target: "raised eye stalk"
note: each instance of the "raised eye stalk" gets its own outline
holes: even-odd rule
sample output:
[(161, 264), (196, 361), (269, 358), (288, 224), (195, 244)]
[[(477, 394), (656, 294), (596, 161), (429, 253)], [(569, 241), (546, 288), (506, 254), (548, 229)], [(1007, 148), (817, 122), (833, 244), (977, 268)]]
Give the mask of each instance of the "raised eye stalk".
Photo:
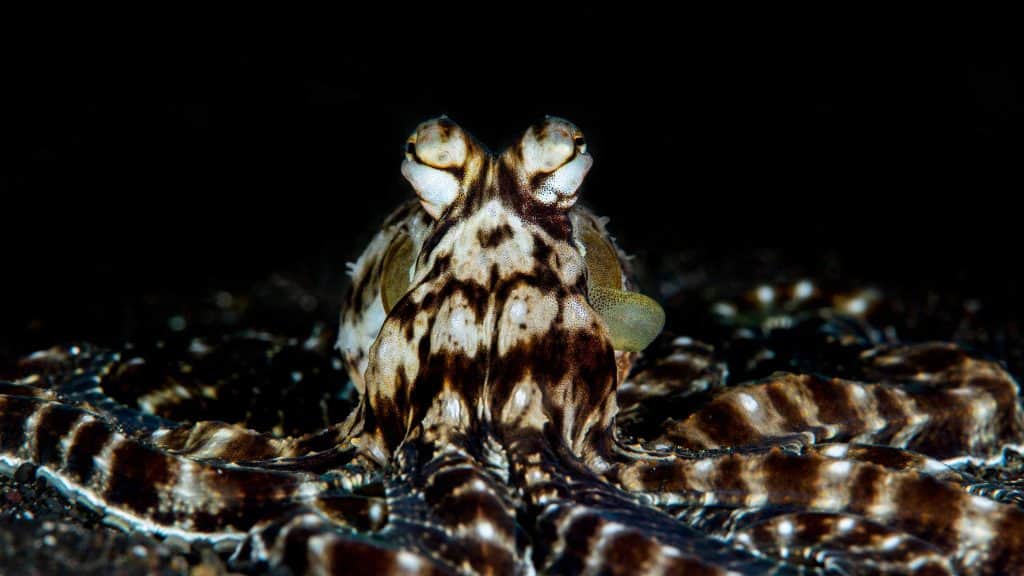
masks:
[(470, 172), (482, 162), (480, 151), (469, 135), (451, 120), (444, 116), (421, 123), (406, 142), (406, 157), (400, 170), (416, 191), (423, 207), (432, 218), (438, 219), (460, 194)]
[(543, 205), (567, 210), (576, 202), (579, 188), (592, 164), (592, 157), (587, 153), (585, 141), (579, 128), (567, 120), (549, 116), (542, 123), (527, 130), (520, 142), (519, 149), (521, 160), (521, 184), (529, 190), (534, 200)]

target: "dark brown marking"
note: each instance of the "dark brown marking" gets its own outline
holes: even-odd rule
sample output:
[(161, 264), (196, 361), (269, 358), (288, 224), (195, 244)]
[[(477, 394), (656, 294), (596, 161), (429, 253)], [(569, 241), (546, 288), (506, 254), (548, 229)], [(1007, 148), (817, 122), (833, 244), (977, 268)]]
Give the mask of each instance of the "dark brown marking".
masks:
[(158, 512), (161, 491), (173, 481), (175, 472), (171, 457), (134, 441), (128, 440), (121, 442), (113, 451), (110, 459), (106, 485), (101, 495), (107, 503), (122, 506), (164, 525), (173, 524), (176, 518), (172, 512)]
[(598, 531), (603, 523), (599, 516), (591, 511), (587, 511), (573, 518), (570, 525), (565, 532), (562, 554), (548, 571), (552, 573), (578, 574), (582, 572), (586, 561), (587, 555), (591, 550), (597, 538)]
[(98, 420), (94, 420), (83, 424), (77, 428), (65, 457), (65, 469), (69, 476), (84, 485), (88, 484), (92, 479), (95, 469), (95, 458), (103, 449), (110, 439), (112, 433), (106, 424)]
[(894, 488), (893, 500), (895, 504), (899, 522), (911, 532), (926, 536), (929, 541), (948, 551), (953, 550), (960, 538), (954, 524), (961, 512), (961, 506), (968, 498), (963, 492), (951, 485), (926, 476), (911, 478), (901, 478)]
[(741, 497), (747, 495), (749, 492), (745, 475), (742, 456), (732, 454), (715, 460), (715, 469), (714, 482), (715, 490), (728, 497), (733, 495)]
[(875, 446), (863, 445), (850, 448), (848, 456), (862, 461), (869, 462), (895, 470), (906, 470), (915, 462), (911, 453), (898, 449), (882, 446)]
[(292, 500), (298, 479), (294, 475), (260, 470), (228, 468), (211, 465), (205, 465), (199, 469), (197, 480), (204, 486), (217, 486), (217, 493), (221, 502), (216, 512), (200, 510), (191, 515), (198, 531), (214, 531), (230, 527), (237, 530), (246, 530), (260, 521), (281, 516), (287, 510), (295, 506)]
[(28, 418), (43, 405), (37, 401), (26, 397), (5, 396), (0, 398), (0, 451), (12, 453), (17, 453), (19, 449), (25, 442), (25, 424)]
[(556, 240), (567, 241), (572, 237), (572, 226), (567, 212), (554, 206), (547, 206), (537, 202), (529, 189), (521, 186), (517, 180), (516, 174), (517, 168), (509, 164), (507, 158), (499, 162), (497, 183), (499, 196), (502, 200), (503, 205), (519, 215), (525, 220), (538, 225)]
[(719, 400), (712, 402), (692, 416), (702, 431), (719, 446), (732, 446), (751, 443), (757, 440), (760, 436), (757, 430), (752, 427), (744, 412), (732, 402)]
[(813, 376), (809, 376), (803, 379), (805, 386), (811, 393), (815, 407), (820, 421), (827, 424), (841, 424), (846, 423), (854, 418), (855, 414), (851, 408), (848, 396), (842, 386), (834, 380), (826, 380)]
[(885, 427), (875, 434), (878, 442), (888, 442), (906, 423), (906, 417), (903, 409), (905, 402), (891, 388), (884, 386), (873, 387), (878, 413), (885, 423)]
[(979, 571), (990, 570), (994, 573), (1006, 567), (1024, 567), (1024, 512), (1017, 508), (1007, 507), (1003, 509), (1002, 516), (993, 528), (996, 538), (989, 544), (990, 549), (984, 563), (985, 567), (978, 567)]
[(34, 457), (36, 463), (43, 465), (61, 464), (63, 458), (61, 442), (65, 436), (82, 415), (81, 411), (61, 405), (50, 405), (41, 412), (35, 431), (35, 441), (36, 453)]
[(493, 228), (486, 230), (482, 228), (478, 230), (478, 241), (483, 248), (494, 248), (513, 236), (513, 230), (506, 222)]
[(776, 449), (771, 452), (765, 460), (762, 469), (766, 490), (770, 497), (771, 503), (779, 505), (808, 505), (817, 495), (815, 484), (819, 476), (819, 472), (822, 461), (818, 459), (791, 455), (783, 453)]
[(867, 464), (855, 467), (854, 472), (849, 481), (850, 510), (860, 514), (865, 514), (870, 506), (877, 498), (880, 491), (886, 489), (883, 485), (886, 475), (885, 470), (879, 466)]
[(658, 548), (652, 540), (634, 531), (615, 534), (612, 541), (605, 544), (603, 550), (605, 569), (605, 573), (616, 575), (626, 575), (647, 573), (653, 569), (657, 558)]
[(940, 391), (926, 390), (914, 396), (915, 408), (919, 415), (924, 415), (930, 418), (929, 422), (916, 433), (906, 444), (906, 448), (924, 452), (935, 458), (942, 459), (954, 457), (959, 454), (970, 452), (972, 438), (970, 405), (981, 400), (976, 397), (965, 398), (961, 396), (950, 397)]
[(360, 531), (367, 531), (376, 530), (380, 527), (371, 520), (370, 507), (377, 505), (383, 505), (381, 500), (368, 498), (367, 497), (338, 492), (333, 492), (329, 494), (320, 495), (317, 499), (320, 510), (330, 517), (334, 521)]
[(807, 423), (798, 404), (791, 399), (790, 394), (791, 387), (794, 383), (788, 379), (771, 381), (765, 388), (765, 392), (768, 399), (775, 411), (782, 417), (786, 424), (795, 429), (805, 428)]

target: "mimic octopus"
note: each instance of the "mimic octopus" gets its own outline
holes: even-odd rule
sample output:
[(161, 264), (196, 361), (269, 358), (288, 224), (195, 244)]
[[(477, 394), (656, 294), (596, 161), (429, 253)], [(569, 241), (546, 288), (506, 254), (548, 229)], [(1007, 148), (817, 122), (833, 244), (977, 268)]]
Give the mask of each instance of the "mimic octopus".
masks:
[[(402, 171), (416, 195), (392, 214), (350, 271), (352, 281), (341, 312), (337, 346), (358, 397), (334, 422), (298, 433), (302, 426), (273, 424), (245, 405), (261, 366), (220, 379), (230, 359), (199, 339), (177, 360), (84, 346), (57, 347), (24, 358), (17, 376), (0, 383), (0, 470), (10, 473), (27, 464), (69, 499), (98, 511), (110, 525), (158, 536), (210, 541), (229, 553), (232, 568), (252, 572), (285, 567), (295, 573), (458, 574), (850, 574), (873, 573), (966, 574), (1024, 573), (1024, 498), (1015, 484), (982, 480), (966, 467), (996, 465), (1019, 445), (1024, 427), (1016, 382), (997, 362), (969, 355), (954, 344), (879, 342), (866, 319), (871, 293), (824, 294), (808, 282), (758, 289), (748, 301), (718, 304), (722, 319), (748, 336), (729, 350), (757, 362), (758, 336), (803, 327), (816, 343), (790, 348), (810, 359), (808, 371), (778, 372), (743, 382), (730, 375), (715, 348), (687, 337), (660, 335), (665, 317), (659, 304), (636, 291), (629, 260), (606, 231), (604, 220), (576, 202), (592, 160), (578, 127), (549, 116), (500, 154), (493, 154), (445, 116), (419, 125), (407, 142)], [(247, 332), (218, 345), (256, 351), (270, 371), (282, 354), (303, 354), (302, 346)], [(325, 408), (312, 399), (304, 412), (280, 415), (287, 420), (316, 422)]]

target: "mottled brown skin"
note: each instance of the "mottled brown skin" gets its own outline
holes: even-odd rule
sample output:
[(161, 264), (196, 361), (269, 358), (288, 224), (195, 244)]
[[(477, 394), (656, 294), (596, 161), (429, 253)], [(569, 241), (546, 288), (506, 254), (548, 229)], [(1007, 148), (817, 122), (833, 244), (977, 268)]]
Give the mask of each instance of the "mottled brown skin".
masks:
[[(856, 357), (858, 379), (781, 372), (755, 382), (730, 383), (708, 347), (684, 338), (659, 344), (658, 354), (623, 381), (635, 354), (613, 349), (610, 325), (591, 300), (586, 237), (606, 235), (602, 221), (574, 203), (590, 162), (580, 131), (564, 120), (546, 119), (500, 155), (493, 155), (446, 117), (422, 124), (410, 138), (403, 170), (418, 196), (392, 214), (356, 265), (341, 316), (340, 348), (361, 399), (346, 419), (305, 435), (272, 435), (217, 421), (173, 422), (194, 399), (167, 390), (215, 393), (194, 369), (208, 352), (198, 347), (182, 365), (148, 381), (145, 362), (97, 350), (55, 349), (25, 359), (19, 380), (0, 384), (0, 470), (31, 462), (70, 498), (87, 503), (124, 528), (236, 545), (232, 560), (240, 569), (284, 565), (298, 573), (669, 574), (856, 573), (987, 574), (1024, 572), (1024, 514), (1019, 490), (980, 483), (955, 467), (966, 459), (997, 460), (1003, 448), (1019, 444), (1024, 427), (1016, 382), (994, 362), (972, 358), (955, 346), (940, 343), (873, 347)], [(816, 293), (822, 314), (858, 317), (857, 295), (839, 295), (829, 303)], [(413, 262), (395, 264), (385, 256), (400, 241), (413, 246)], [(381, 286), (400, 286), (400, 296), (384, 308)], [(613, 248), (624, 277), (618, 285), (629, 290), (628, 262)], [(802, 299), (806, 289), (787, 286), (772, 292)], [(267, 359), (284, 346), (267, 339)], [(766, 307), (762, 297), (735, 306)], [(691, 400), (686, 413), (665, 409)]]

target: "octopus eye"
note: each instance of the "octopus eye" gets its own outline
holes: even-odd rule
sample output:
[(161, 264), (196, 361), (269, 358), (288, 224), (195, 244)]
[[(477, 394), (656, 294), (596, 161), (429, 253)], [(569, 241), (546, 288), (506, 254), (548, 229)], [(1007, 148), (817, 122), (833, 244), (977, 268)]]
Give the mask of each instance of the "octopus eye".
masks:
[(592, 158), (587, 154), (585, 141), (578, 127), (565, 120), (549, 116), (544, 122), (527, 130), (520, 142), (521, 169), (520, 180), (535, 200), (544, 205), (553, 205), (564, 210), (572, 206), (578, 197), (577, 192), (592, 164)]
[(402, 165), (402, 173), (414, 188), (425, 210), (436, 220), (458, 196), (473, 149), (468, 135), (446, 116), (421, 123), (406, 142), (406, 158)]
[(415, 260), (413, 252), (413, 245), (409, 236), (404, 233), (399, 233), (389, 246), (383, 258), (382, 264), (381, 287), (381, 298), (383, 307), (386, 313), (390, 313), (395, 304), (402, 298), (409, 289), (411, 276)]
[(617, 251), (608, 238), (592, 225), (585, 224), (579, 234), (586, 251), (586, 263), (588, 271), (588, 295), (591, 305), (604, 321), (608, 328), (614, 349), (632, 352), (640, 351), (647, 347), (662, 330), (665, 320), (664, 311), (656, 301), (642, 294), (623, 289), (622, 274)]

